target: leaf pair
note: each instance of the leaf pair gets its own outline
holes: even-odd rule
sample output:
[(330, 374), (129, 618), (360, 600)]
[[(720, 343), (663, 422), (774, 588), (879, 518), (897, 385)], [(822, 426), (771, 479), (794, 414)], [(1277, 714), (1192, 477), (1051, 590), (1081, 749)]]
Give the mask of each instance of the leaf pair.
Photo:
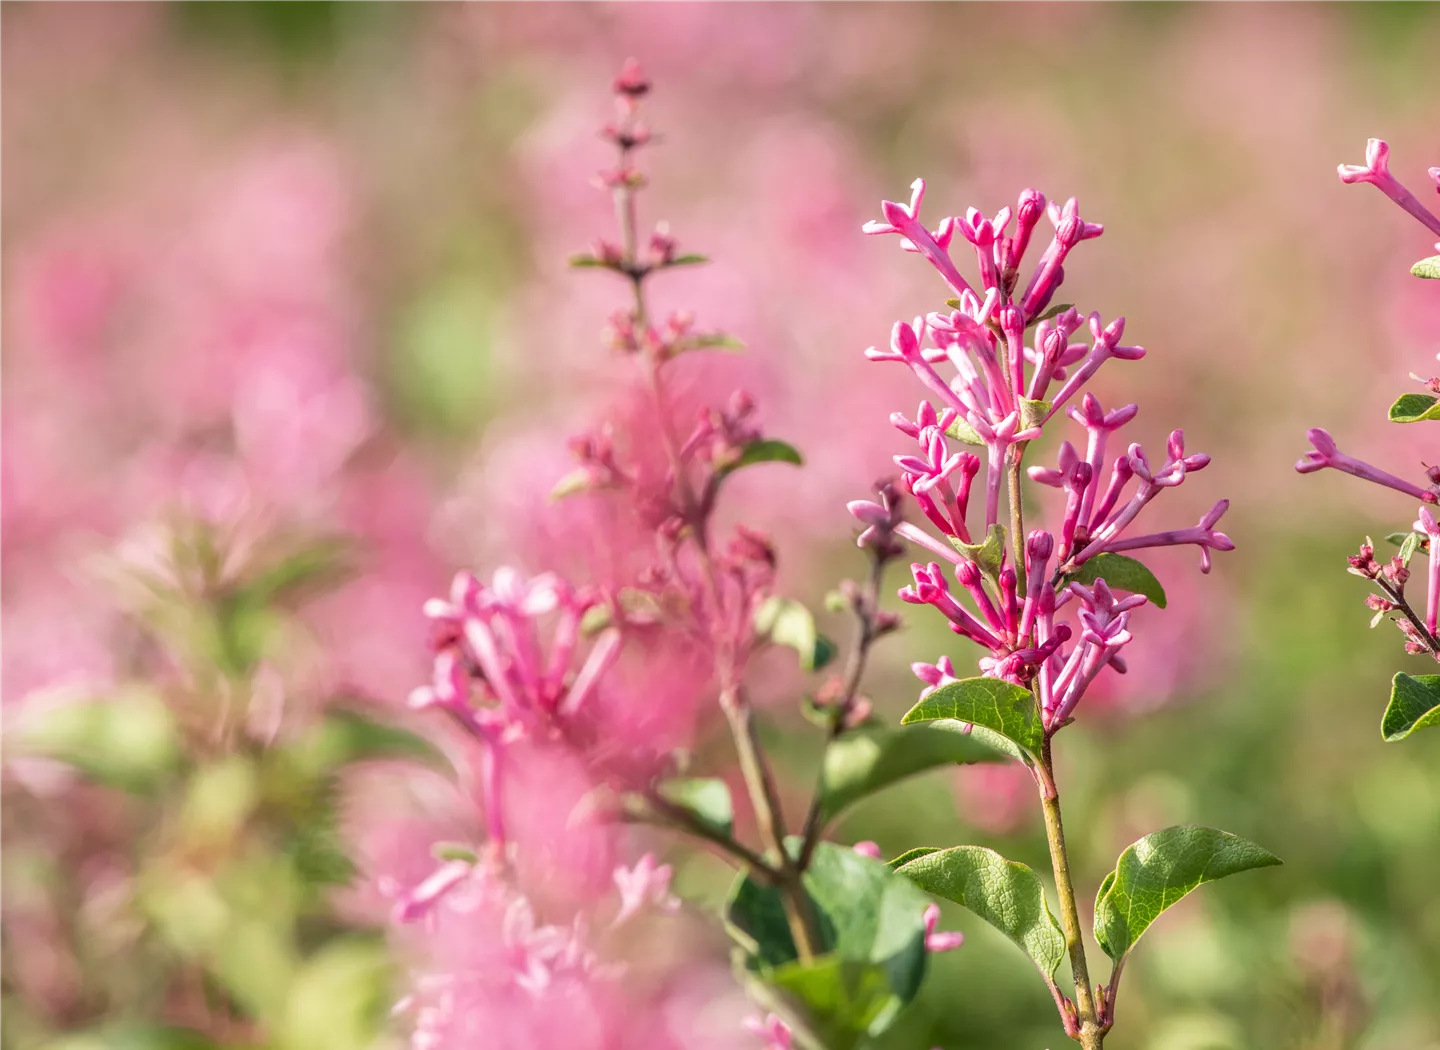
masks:
[(824, 952), (807, 964), (799, 961), (790, 932), (780, 891), (749, 878), (738, 880), (726, 909), (727, 925), (743, 951), (745, 968), (758, 995), (776, 1007), (797, 1012), (816, 1040), (831, 1050), (845, 1050), (889, 1027), (901, 1008), (918, 994), (926, 963), (924, 913), (930, 901), (912, 882), (893, 873), (886, 864), (832, 843), (820, 843), (802, 880), (822, 941)]
[[(1177, 826), (1147, 835), (1122, 852), (1116, 867), (1102, 882), (1095, 906), (1095, 936), (1105, 953), (1118, 964), (1161, 913), (1203, 883), (1245, 870), (1281, 864), (1279, 859), (1257, 845), (1231, 833), (1199, 826)], [(1067, 951), (1062, 929), (1049, 909), (1041, 881), (1032, 869), (981, 846), (961, 846), (944, 850), (916, 849), (894, 860), (892, 866), (928, 892), (965, 906), (1021, 948), (1049, 982)]]

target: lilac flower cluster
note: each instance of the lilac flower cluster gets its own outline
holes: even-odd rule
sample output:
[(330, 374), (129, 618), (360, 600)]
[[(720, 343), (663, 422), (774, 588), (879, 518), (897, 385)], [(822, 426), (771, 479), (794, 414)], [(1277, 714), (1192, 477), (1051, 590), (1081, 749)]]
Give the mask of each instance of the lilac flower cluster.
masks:
[[(1367, 605), (1376, 613), (1371, 626), (1390, 615), (1405, 637), (1405, 649), (1412, 654), (1428, 653), (1440, 662), (1440, 555), (1435, 544), (1440, 535), (1433, 506), (1440, 502), (1440, 463), (1420, 463), (1416, 480), (1408, 480), (1340, 451), (1333, 437), (1324, 429), (1314, 427), (1306, 434), (1313, 447), (1295, 465), (1297, 472), (1309, 474), (1329, 467), (1420, 501), (1417, 516), (1398, 553), (1386, 563), (1376, 559), (1373, 544), (1367, 539), (1358, 554), (1349, 558), (1351, 572), (1372, 582), (1380, 593), (1367, 596)], [(1338, 175), (1345, 184), (1370, 183), (1433, 233), (1440, 237), (1440, 219), (1389, 171), (1389, 144), (1374, 138), (1368, 140), (1365, 165), (1338, 165)], [(1427, 393), (1416, 397), (1419, 411), (1410, 415), (1390, 413), (1397, 422), (1431, 421), (1440, 390), (1440, 376), (1423, 377), (1412, 372), (1411, 376)], [(1415, 552), (1426, 554), (1428, 564), (1426, 600), (1423, 615), (1414, 610), (1404, 592), (1412, 572), (1409, 566)], [(1440, 193), (1440, 167), (1431, 167), (1428, 174)]]
[[(1067, 721), (1092, 681), (1107, 667), (1124, 672), (1130, 612), (1148, 600), (1141, 594), (1118, 597), (1104, 561), (1082, 570), (1097, 558), (1153, 547), (1191, 544), (1200, 548), (1202, 571), (1209, 571), (1211, 550), (1233, 550), (1233, 543), (1214, 527), (1229, 505), (1222, 499), (1191, 528), (1137, 534), (1133, 524), (1150, 501), (1209, 464), (1209, 456), (1186, 452), (1182, 430), (1171, 433), (1164, 460), (1155, 464), (1137, 443), (1110, 457), (1110, 437), (1136, 416), (1137, 405), (1107, 411), (1085, 387), (1109, 359), (1139, 360), (1145, 349), (1123, 344), (1124, 318), (1084, 317), (1070, 305), (1051, 305), (1073, 248), (1104, 231), (1081, 217), (1074, 198), (1059, 206), (1031, 188), (989, 220), (976, 209), (927, 229), (918, 216), (926, 184), (916, 179), (909, 205), (882, 202), (883, 221), (865, 224), (867, 234), (899, 234), (903, 249), (921, 254), (934, 266), (957, 298), (946, 300), (949, 310), (894, 324), (889, 349), (867, 349), (869, 360), (901, 362), (911, 369), (928, 394), (913, 419), (892, 415), (893, 426), (920, 446), (917, 454), (895, 456), (903, 488), (913, 496), (934, 532), (903, 520), (893, 499), (851, 502), (849, 510), (864, 526), (860, 546), (907, 540), (936, 560), (912, 565), (913, 584), (899, 592), (904, 601), (936, 607), (954, 631), (990, 651), (979, 663), (983, 674), (1034, 689), (1051, 732)], [(1064, 492), (1064, 508), (1057, 528), (1024, 533), (1020, 479), (1024, 450), (1063, 411), (1086, 432), (1084, 451), (1064, 440), (1055, 467), (1030, 466), (1029, 479)], [(1021, 264), (1039, 222), (1047, 214), (1054, 233), (1025, 285), (1019, 283)], [(978, 288), (964, 278), (949, 253), (957, 231), (974, 253), (980, 276)], [(951, 442), (984, 448), (983, 528), (972, 528), (969, 505), (982, 457)], [(943, 656), (939, 663), (913, 666), (928, 691), (955, 679), (954, 664)], [(1056, 618), (1070, 604), (1079, 610), (1075, 625)], [(1010, 510), (1008, 536), (1001, 501), (1008, 478)]]

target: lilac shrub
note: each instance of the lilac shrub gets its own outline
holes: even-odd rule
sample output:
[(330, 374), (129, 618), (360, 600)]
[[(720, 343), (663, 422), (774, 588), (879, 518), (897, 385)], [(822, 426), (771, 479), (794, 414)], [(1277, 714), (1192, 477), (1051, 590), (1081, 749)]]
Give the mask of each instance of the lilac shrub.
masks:
[[(1098, 678), (1125, 672), (1132, 610), (1166, 601), (1161, 582), (1133, 555), (1155, 547), (1194, 545), (1206, 573), (1214, 552), (1234, 549), (1217, 524), (1228, 504), (1222, 499), (1192, 527), (1151, 526), (1153, 502), (1210, 463), (1174, 430), (1159, 457), (1119, 437), (1138, 406), (1106, 410), (1090, 385), (1107, 360), (1139, 360), (1145, 349), (1124, 343), (1125, 322), (1054, 303), (1073, 249), (1104, 230), (1030, 189), (989, 220), (975, 209), (930, 229), (921, 223), (922, 180), (908, 205), (886, 202), (866, 233), (895, 234), (939, 272), (952, 296), (944, 309), (894, 326), (888, 349), (869, 349), (869, 359), (908, 366), (924, 390), (914, 417), (890, 417), (912, 448), (894, 458), (900, 474), (850, 506), (870, 571), (864, 583), (843, 582), (832, 604), (853, 618), (855, 635), (839, 671), (820, 682), (802, 706), (825, 740), (820, 771), (802, 817), (786, 811), (752, 698), (762, 652), (777, 645), (795, 650), (803, 672), (819, 672), (840, 653), (803, 605), (776, 592), (777, 551), (767, 536), (741, 523), (724, 536), (716, 518), (731, 474), (761, 464), (801, 465), (799, 450), (764, 433), (755, 401), (743, 391), (696, 405), (681, 394), (704, 350), (739, 349), (730, 337), (701, 329), (689, 314), (655, 315), (648, 292), (652, 278), (706, 260), (683, 251), (666, 225), (640, 235), (638, 152), (655, 139), (640, 115), (650, 84), (632, 61), (614, 83), (617, 117), (602, 130), (618, 159), (596, 182), (613, 197), (620, 232), (571, 262), (620, 277), (630, 301), (610, 318), (605, 343), (635, 368), (645, 410), (619, 410), (571, 443), (579, 466), (556, 486), (557, 498), (611, 499), (631, 510), (647, 542), (628, 578), (595, 588), (502, 568), (489, 586), (461, 571), (449, 597), (425, 605), (433, 627), (434, 681), (413, 692), (411, 706), (443, 714), (468, 740), (485, 841), (478, 845), (437, 844), (434, 874), (398, 895), (395, 918), (430, 936), (412, 984), (415, 1047), (459, 1047), (479, 1033), (506, 1032), (512, 1045), (545, 1045), (545, 1033), (587, 1025), (587, 1045), (672, 1045), (661, 1023), (623, 1016), (624, 961), (603, 947), (618, 925), (675, 911), (670, 868), (649, 852), (616, 866), (610, 891), (559, 901), (533, 900), (523, 878), (529, 849), (513, 819), (518, 779), (539, 752), (567, 755), (590, 788), (569, 809), (566, 826), (642, 824), (680, 834), (726, 858), (738, 872), (724, 910), (746, 987), (761, 1008), (748, 1028), (769, 1047), (853, 1047), (884, 1031), (919, 990), (930, 954), (960, 948), (963, 936), (938, 929), (937, 896), (962, 904), (999, 929), (1035, 961), (1066, 1033), (1087, 1048), (1100, 1047), (1114, 1022), (1117, 985), (1131, 946), (1162, 910), (1203, 882), (1279, 860), (1240, 837), (1205, 827), (1168, 827), (1130, 846), (1099, 888), (1094, 936), (1114, 964), (1107, 984), (1091, 984), (1064, 839), (1052, 744)], [(841, 847), (824, 834), (842, 808), (917, 771), (959, 763), (1011, 761), (1030, 774), (1045, 818), (1060, 908), (1057, 922), (1036, 872), (979, 846), (913, 850), (886, 864), (874, 842)], [(980, 646), (973, 677), (957, 652), (912, 665), (924, 688), (900, 727), (884, 726), (860, 690), (873, 646), (901, 626), (880, 604), (886, 569), (912, 547), (921, 553), (899, 598), (938, 610), (954, 633)], [(689, 750), (599, 709), (638, 710), (623, 697), (651, 694), (649, 653), (681, 652), (726, 727), (748, 808), (733, 800), (725, 771), (693, 768)], [(1025, 465), (1026, 448), (1070, 419), (1080, 428), (1049, 465)], [(1059, 516), (1049, 527), (1026, 531), (1027, 487), (1057, 489)], [(978, 280), (972, 285), (950, 255), (956, 233), (974, 249)], [(1054, 231), (1023, 285), (1020, 266), (1046, 217)], [(1063, 990), (1054, 974), (1068, 956), (1074, 988)], [(638, 656), (641, 672), (622, 679), (624, 660)]]
[[(1385, 537), (1399, 548), (1390, 558), (1377, 557), (1374, 543), (1368, 536), (1356, 555), (1349, 557), (1349, 572), (1369, 581), (1373, 589), (1365, 603), (1373, 611), (1372, 628), (1388, 617), (1402, 631), (1406, 653), (1440, 659), (1440, 560), (1435, 543), (1439, 538), (1440, 462), (1425, 463), (1426, 446), (1417, 443), (1411, 477), (1400, 476), (1341, 452), (1329, 431), (1313, 427), (1307, 435), (1313, 447), (1295, 465), (1303, 475), (1330, 467), (1417, 501), (1416, 518), (1408, 528)], [(1381, 722), (1385, 740), (1401, 740), (1417, 729), (1440, 724), (1440, 675), (1410, 675), (1402, 672), (1394, 676), (1391, 701)], [(1389, 145), (1381, 139), (1369, 139), (1364, 165), (1339, 165), (1339, 177), (1345, 184), (1370, 183), (1423, 225), (1432, 235), (1440, 236), (1440, 217), (1433, 213), (1389, 171)], [(1390, 406), (1389, 419), (1394, 423), (1409, 424), (1440, 421), (1440, 376), (1410, 375), (1425, 391), (1404, 393)], [(1411, 590), (1412, 565), (1417, 554), (1425, 557), (1423, 609)], [(1426, 279), (1440, 279), (1440, 254), (1414, 263), (1412, 275)], [(1440, 193), (1440, 166), (1427, 173)]]

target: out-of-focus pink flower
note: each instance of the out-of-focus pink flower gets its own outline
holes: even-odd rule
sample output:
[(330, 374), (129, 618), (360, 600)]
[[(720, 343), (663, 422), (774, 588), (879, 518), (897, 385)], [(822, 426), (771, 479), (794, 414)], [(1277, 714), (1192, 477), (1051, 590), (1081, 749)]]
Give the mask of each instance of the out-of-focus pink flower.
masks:
[(663, 912), (672, 912), (678, 909), (680, 902), (669, 891), (673, 868), (668, 865), (658, 865), (653, 854), (647, 852), (630, 868), (619, 866), (614, 870), (614, 882), (620, 894), (620, 908), (611, 924), (618, 926), (647, 907), (652, 907)]
[(791, 1050), (793, 1043), (793, 1037), (790, 1027), (773, 1012), (763, 1017), (753, 1016), (746, 1018), (744, 1023), (747, 1030), (764, 1042), (763, 1050)]
[(925, 938), (926, 950), (932, 953), (947, 952), (958, 948), (964, 943), (964, 934), (958, 931), (942, 932), (936, 929), (940, 916), (939, 904), (929, 904), (924, 912)]

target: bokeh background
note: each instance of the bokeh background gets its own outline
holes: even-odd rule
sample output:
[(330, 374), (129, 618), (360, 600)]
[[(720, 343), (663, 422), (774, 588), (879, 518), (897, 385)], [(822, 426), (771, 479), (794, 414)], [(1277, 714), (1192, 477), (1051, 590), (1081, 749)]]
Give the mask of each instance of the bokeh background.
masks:
[[(1223, 494), (1236, 550), (1202, 580), (1187, 556), (1161, 563), (1171, 609), (1147, 614), (1128, 676), (1066, 733), (1063, 767), (1071, 841), (1086, 901), (1120, 849), (1147, 830), (1179, 821), (1219, 825), (1264, 843), (1287, 863), (1197, 894), (1158, 925), (1127, 970), (1115, 1050), (1436, 1050), (1440, 1036), (1440, 733), (1385, 746), (1377, 729), (1393, 670), (1425, 671), (1388, 627), (1368, 632), (1362, 585), (1343, 571), (1359, 537), (1403, 528), (1414, 508), (1335, 474), (1294, 475), (1307, 426), (1327, 425), (1346, 449), (1383, 463), (1411, 463), (1419, 436), (1385, 422), (1385, 408), (1440, 352), (1440, 291), (1404, 271), (1430, 247), (1422, 231), (1371, 190), (1341, 187), (1333, 168), (1382, 135), (1412, 186), (1440, 159), (1440, 9), (1432, 5), (366, 4), (4, 4), (3, 12), (4, 1046), (119, 1046), (154, 1021), (195, 1026), (223, 1045), (260, 1045), (242, 1014), (267, 1016), (281, 1046), (384, 1045), (395, 955), (377, 932), (384, 878), (425, 870), (425, 839), (462, 823), (424, 776), (392, 762), (355, 777), (348, 762), (396, 756), (385, 740), (316, 740), (313, 714), (337, 695), (393, 710), (427, 673), (420, 605), (460, 565), (582, 566), (595, 551), (544, 501), (572, 434), (593, 423), (626, 381), (598, 334), (622, 289), (564, 265), (610, 224), (608, 198), (591, 187), (614, 69), (634, 54), (656, 80), (647, 210), (715, 264), (665, 279), (660, 298), (744, 339), (750, 351), (725, 374), (757, 395), (768, 430), (805, 451), (807, 468), (737, 479), (735, 515), (776, 535), (787, 591), (814, 601), (859, 567), (844, 506), (889, 466), (889, 411), (914, 409), (912, 387), (860, 357), (897, 319), (934, 307), (938, 287), (924, 266), (858, 229), (923, 173), (930, 216), (1009, 203), (1024, 185), (1079, 201), (1108, 232), (1076, 254), (1063, 299), (1127, 319), (1148, 358), (1101, 373), (1106, 401), (1138, 401), (1148, 442), (1177, 426), (1215, 461), (1164, 509), (1183, 524)], [(936, 962), (924, 992), (886, 1048), (1064, 1046), (1049, 998), (1022, 957), (958, 907), (944, 917), (970, 941)], [(1024, 782), (995, 766), (914, 780), (855, 809), (836, 833), (886, 849), (978, 841), (1044, 869), (1045, 847)], [(886, 649), (867, 689), (881, 712), (898, 716), (915, 692), (904, 665), (944, 652), (946, 634), (918, 619)], [(816, 759), (782, 675), (768, 719), (797, 805)], [(683, 896), (718, 899), (723, 870), (674, 852)], [(59, 738), (84, 752), (89, 776), (78, 779), (24, 745)], [(279, 732), (288, 749), (226, 749), (232, 709), (245, 711), (247, 741)], [(687, 950), (723, 963), (723, 939), (696, 923)], [(114, 715), (67, 716), (77, 697), (111, 703)]]

